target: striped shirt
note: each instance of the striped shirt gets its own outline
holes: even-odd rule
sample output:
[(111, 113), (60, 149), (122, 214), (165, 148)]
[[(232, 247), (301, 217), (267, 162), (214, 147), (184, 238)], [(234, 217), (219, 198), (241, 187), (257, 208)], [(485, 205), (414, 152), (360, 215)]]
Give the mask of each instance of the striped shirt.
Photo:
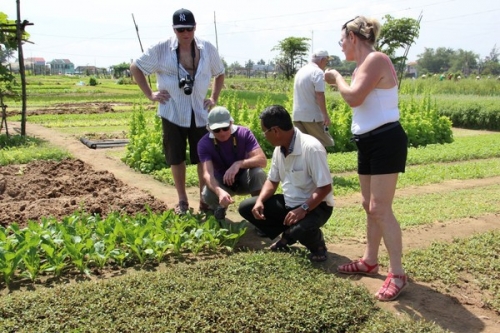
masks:
[(193, 110), (197, 127), (204, 127), (207, 123), (208, 110), (204, 110), (203, 103), (210, 85), (211, 78), (224, 74), (224, 67), (217, 50), (210, 42), (199, 39), (195, 37), (195, 42), (200, 54), (200, 59), (198, 64), (193, 87), (193, 91), (191, 95), (186, 95), (181, 87), (179, 89), (179, 78), (185, 78), (188, 73), (177, 61), (176, 50), (178, 46), (178, 41), (176, 36), (152, 46), (139, 58), (135, 61), (136, 65), (146, 76), (155, 73), (157, 77), (157, 90), (167, 90), (171, 97), (165, 104), (159, 104), (158, 115), (179, 126), (189, 128), (191, 123), (191, 110)]

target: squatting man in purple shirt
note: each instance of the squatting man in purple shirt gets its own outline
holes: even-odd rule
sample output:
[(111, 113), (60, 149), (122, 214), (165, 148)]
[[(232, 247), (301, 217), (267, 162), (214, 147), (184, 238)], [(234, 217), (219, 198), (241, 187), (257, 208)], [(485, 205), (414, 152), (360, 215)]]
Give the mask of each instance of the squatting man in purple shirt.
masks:
[(198, 147), (198, 153), (203, 172), (203, 179), (205, 183), (202, 192), (202, 198), (213, 212), (216, 219), (220, 220), (225, 218), (227, 207), (234, 202), (233, 196), (249, 194), (253, 196), (258, 195), (266, 179), (266, 175), (263, 169), (266, 165), (267, 161), (265, 154), (250, 129), (242, 126), (235, 125), (229, 111), (225, 107), (219, 106), (212, 109), (208, 115), (208, 133), (199, 140)]

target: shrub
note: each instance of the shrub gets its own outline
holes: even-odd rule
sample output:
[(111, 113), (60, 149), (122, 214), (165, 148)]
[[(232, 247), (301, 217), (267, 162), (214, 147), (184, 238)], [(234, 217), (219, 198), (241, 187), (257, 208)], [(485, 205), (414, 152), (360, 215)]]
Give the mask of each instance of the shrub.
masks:
[(162, 138), (162, 126), (160, 117), (154, 116), (153, 123), (153, 128), (148, 127), (143, 106), (141, 105), (134, 105), (132, 117), (130, 124), (130, 134), (125, 156), (122, 160), (133, 169), (145, 173), (150, 173), (155, 170), (159, 170), (167, 167), (163, 151)]
[(437, 110), (436, 104), (431, 102), (429, 94), (419, 102), (412, 98), (408, 101), (400, 101), (401, 118), (401, 122), (408, 136), (409, 146), (416, 147), (439, 143), (449, 143), (453, 142), (452, 125), (451, 121), (445, 116), (440, 116)]
[[(451, 121), (446, 117), (440, 116), (437, 110), (436, 104), (431, 102), (429, 94), (419, 101), (413, 98), (400, 100), (399, 107), (401, 116), (400, 120), (408, 136), (409, 146), (416, 147), (438, 143), (449, 143), (453, 141), (451, 126)], [(352, 135), (351, 130), (352, 110), (342, 98), (338, 98), (335, 102), (329, 105), (334, 105), (335, 109), (328, 109), (333, 124), (330, 128), (330, 132), (335, 141), (335, 147), (332, 148), (336, 152), (346, 152), (355, 150), (355, 146), (350, 140)]]
[(97, 86), (98, 84), (98, 82), (96, 78), (94, 77), (90, 77), (89, 81), (89, 85), (92, 86)]
[(498, 101), (488, 100), (479, 97), (474, 100), (455, 100), (439, 103), (439, 114), (449, 118), (455, 127), (473, 129), (496, 130), (500, 130), (500, 106)]
[(133, 82), (131, 78), (128, 78), (123, 77), (119, 78), (116, 82), (116, 84), (121, 85), (126, 85), (133, 84)]

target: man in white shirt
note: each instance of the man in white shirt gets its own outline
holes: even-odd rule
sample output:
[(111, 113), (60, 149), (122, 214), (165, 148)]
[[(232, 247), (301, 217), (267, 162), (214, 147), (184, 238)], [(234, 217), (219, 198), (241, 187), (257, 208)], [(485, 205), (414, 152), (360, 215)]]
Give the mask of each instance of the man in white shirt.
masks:
[(319, 50), (314, 52), (309, 63), (303, 67), (296, 73), (294, 81), (293, 110), (293, 124), (303, 133), (310, 134), (319, 140), (324, 147), (334, 146), (334, 141), (328, 130), (331, 123), (326, 107), (325, 90), (324, 71), (330, 58), (327, 51), (323, 50)]
[[(281, 233), (281, 238), (269, 247), (273, 251), (286, 251), (290, 250), (289, 246), (298, 241), (310, 251), (310, 260), (316, 262), (325, 261), (327, 257), (326, 245), (320, 227), (326, 223), (332, 214), (334, 203), (332, 187), (332, 178), (329, 171), (325, 149), (317, 139), (294, 128), (288, 111), (280, 105), (272, 105), (265, 109), (260, 116), (262, 129), (265, 137), (275, 148), (270, 169), (266, 180), (258, 197), (252, 197), (245, 200), (239, 205), (239, 213), (247, 220), (273, 240)], [(282, 194), (274, 194), (281, 182)]]

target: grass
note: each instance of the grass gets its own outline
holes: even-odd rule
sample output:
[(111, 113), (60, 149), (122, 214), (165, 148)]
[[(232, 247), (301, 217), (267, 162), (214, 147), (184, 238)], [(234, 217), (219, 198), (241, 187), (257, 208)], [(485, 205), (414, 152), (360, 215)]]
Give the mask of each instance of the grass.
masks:
[[(495, 158), (500, 157), (500, 145), (497, 144), (500, 137), (500, 133), (477, 135), (475, 136), (463, 136), (457, 137), (453, 143), (444, 145), (441, 144), (429, 145), (425, 147), (413, 148), (409, 148), (407, 166), (418, 166), (435, 163), (443, 163), (465, 161), (479, 159)], [(355, 172), (357, 169), (357, 152), (349, 152), (347, 153), (340, 153), (328, 154), (327, 159), (330, 171), (334, 175), (347, 172)], [(194, 170), (196, 166), (188, 166), (188, 178), (191, 176), (196, 177), (196, 173), (189, 170), (190, 168)], [(173, 185), (173, 180), (165, 176), (165, 182)], [(196, 180), (188, 179), (189, 184), (196, 183)], [(268, 168), (270, 163), (268, 159)]]
[(18, 293), (0, 298), (3, 330), (21, 332), (67, 332), (182, 332), (375, 332), (443, 332), (437, 325), (420, 321), (403, 320), (380, 309), (366, 289), (355, 285), (320, 269), (315, 269), (303, 256), (266, 253), (242, 253), (227, 258), (202, 262), (192, 266), (178, 265), (156, 272), (140, 272), (99, 282), (86, 282), (25, 293)]
[(431, 283), (440, 291), (447, 293), (454, 288), (460, 288), (465, 281), (467, 287), (483, 294), (481, 301), (484, 303), (484, 307), (500, 314), (500, 231), (497, 230), (475, 235), (466, 239), (454, 239), (452, 243), (442, 242), (436, 242), (424, 249), (412, 250), (405, 254), (403, 260), (409, 274), (416, 280)]
[[(500, 138), (500, 133), (487, 134), (474, 136), (468, 135), (458, 136), (452, 144), (434, 144), (423, 147), (415, 148), (409, 148), (408, 155), (407, 166), (422, 165), (432, 163), (439, 163), (454, 162), (477, 159), (500, 157), (500, 145), (497, 144)], [(335, 174), (339, 173), (356, 171), (357, 167), (357, 152), (329, 154), (327, 158), (330, 171)]]
[(3, 166), (11, 164), (23, 164), (35, 160), (58, 160), (58, 161), (71, 156), (68, 152), (55, 147), (51, 145), (47, 142), (42, 140), (30, 137), (23, 137), (19, 135), (12, 135), (8, 138), (4, 133), (0, 137), (0, 165)]
[[(498, 158), (481, 160), (473, 160), (451, 163), (437, 163), (418, 165), (407, 167), (405, 174), (400, 174), (396, 189), (401, 189), (415, 186), (419, 186), (442, 183), (451, 180), (458, 180), (477, 179), (500, 176), (500, 163)], [(347, 175), (333, 176), (335, 196), (345, 196), (360, 192), (360, 187), (357, 174), (351, 173)]]
[[(500, 212), (500, 202), (499, 197), (500, 185), (490, 185), (464, 189), (456, 190), (439, 193), (430, 193), (399, 197), (396, 193), (393, 208), (396, 216), (403, 229), (423, 225), (428, 225), (438, 222), (469, 217), (478, 217), (485, 214)], [(360, 204), (336, 207), (331, 218), (323, 228), (327, 241), (333, 243), (345, 238), (349, 238), (365, 234), (366, 222), (366, 216)], [(336, 198), (338, 203), (342, 198)]]
[[(31, 108), (48, 107), (69, 102), (74, 103), (98, 103), (113, 102), (128, 103), (132, 104), (144, 98), (137, 85), (118, 85), (114, 79), (98, 79), (99, 84), (96, 86), (88, 86), (89, 77), (66, 77), (53, 76), (49, 77), (27, 77), (27, 84), (28, 102)], [(245, 84), (241, 85), (242, 80), (233, 80), (227, 77), (225, 81), (226, 88), (221, 93), (221, 97), (229, 93), (234, 95), (237, 100), (246, 101), (247, 105), (253, 107), (257, 104), (257, 100), (262, 96), (263, 92), (267, 93), (272, 98), (275, 103), (283, 104), (287, 98), (286, 92), (290, 89), (290, 84), (284, 81), (272, 80), (244, 80)], [(21, 101), (9, 101), (9, 110), (21, 110)], [(155, 77), (151, 75), (152, 85), (155, 85)], [(85, 85), (78, 85), (81, 80)]]
[[(83, 127), (91, 125), (94, 126), (120, 126), (124, 127), (129, 125), (132, 116), (132, 112), (114, 113), (108, 112), (106, 113), (82, 114), (66, 114), (56, 115), (52, 114), (48, 115), (35, 115), (29, 116), (29, 122), (41, 125), (50, 128), (60, 128)], [(13, 121), (19, 121), (21, 120), (20, 116), (10, 119)]]

